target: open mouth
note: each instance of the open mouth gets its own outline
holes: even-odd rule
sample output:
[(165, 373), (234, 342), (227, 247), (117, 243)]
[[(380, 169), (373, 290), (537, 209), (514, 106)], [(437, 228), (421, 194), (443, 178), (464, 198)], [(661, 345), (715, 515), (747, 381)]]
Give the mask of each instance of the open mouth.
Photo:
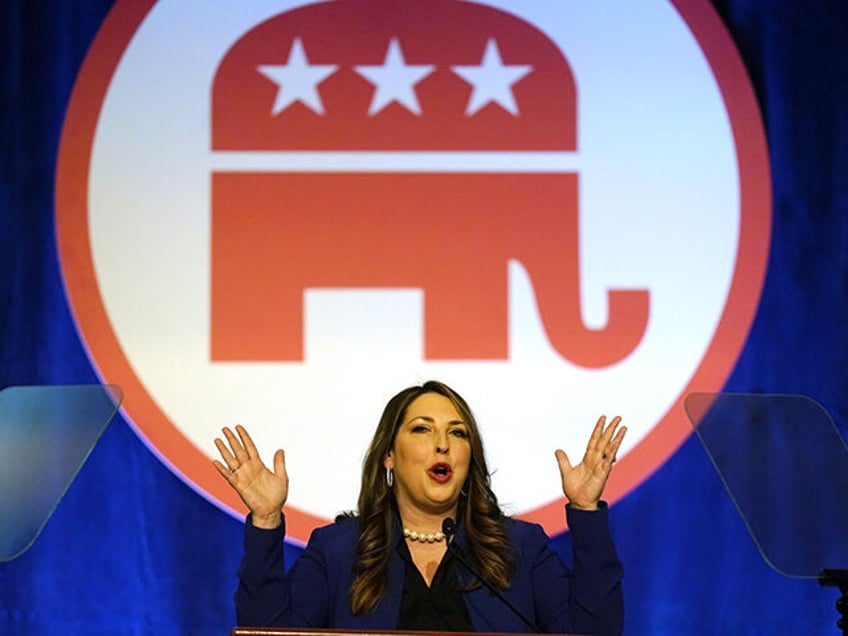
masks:
[(442, 463), (437, 463), (429, 468), (428, 473), (434, 480), (441, 482), (447, 481), (452, 476), (452, 469), (448, 464)]

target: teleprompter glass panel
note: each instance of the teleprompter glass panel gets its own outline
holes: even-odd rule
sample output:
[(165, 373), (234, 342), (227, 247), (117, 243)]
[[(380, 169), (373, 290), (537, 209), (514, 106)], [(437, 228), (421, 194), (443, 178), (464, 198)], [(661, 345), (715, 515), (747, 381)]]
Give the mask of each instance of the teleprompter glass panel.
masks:
[(20, 555), (32, 545), (119, 407), (123, 396), (120, 387), (104, 385), (78, 385), (74, 386), (40, 386), (10, 387), (0, 391), (0, 561), (8, 561)]
[(848, 526), (848, 449), (829, 415), (821, 405), (806, 396), (718, 393), (693, 393), (686, 397), (685, 408), (697, 434), (765, 560), (778, 572), (791, 577), (817, 577), (823, 568), (848, 568), (848, 543), (844, 539)]

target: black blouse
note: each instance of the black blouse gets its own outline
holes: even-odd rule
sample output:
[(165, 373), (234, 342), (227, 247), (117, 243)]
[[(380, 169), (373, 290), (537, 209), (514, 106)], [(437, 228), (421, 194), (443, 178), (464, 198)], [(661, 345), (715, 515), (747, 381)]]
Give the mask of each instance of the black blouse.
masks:
[(459, 584), (457, 568), (459, 562), (448, 550), (440, 563), (429, 588), (413, 561), (405, 539), (401, 539), (397, 545), (398, 552), (406, 564), (400, 613), (397, 629), (411, 631), (447, 631), (470, 632), (475, 630), (469, 617), (462, 590)]

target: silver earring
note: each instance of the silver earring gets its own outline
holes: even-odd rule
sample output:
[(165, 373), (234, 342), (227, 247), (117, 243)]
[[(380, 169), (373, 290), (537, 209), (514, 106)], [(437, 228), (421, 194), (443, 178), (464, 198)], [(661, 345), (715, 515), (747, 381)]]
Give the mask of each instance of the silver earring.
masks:
[(388, 488), (392, 488), (394, 482), (394, 478), (393, 469), (391, 468), (386, 468), (386, 481)]

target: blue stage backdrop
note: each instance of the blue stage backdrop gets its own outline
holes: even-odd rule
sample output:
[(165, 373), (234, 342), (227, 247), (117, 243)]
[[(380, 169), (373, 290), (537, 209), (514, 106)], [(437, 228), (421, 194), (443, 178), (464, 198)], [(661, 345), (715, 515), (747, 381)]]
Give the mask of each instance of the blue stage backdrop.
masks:
[[(723, 389), (729, 392), (805, 394), (822, 403), (845, 438), (848, 431), (848, 56), (848, 4), (841, 0), (794, 1), (718, 0), (707, 6), (720, 17), (741, 55), (762, 113), (771, 171), (771, 237), (764, 285), (749, 334)], [(234, 624), (233, 595), (241, 549), (242, 522), (177, 477), (120, 415), (109, 426), (33, 547), (13, 561), (0, 563), (0, 635), (226, 634)], [(77, 328), (62, 273), (70, 257), (57, 236), (56, 184), (63, 127), (77, 77), (92, 43), (116, 1), (3, 0), (0, 9), (0, 386), (93, 383), (101, 380)], [(626, 635), (836, 634), (835, 589), (822, 589), (815, 580), (785, 578), (765, 564), (697, 439), (689, 437), (641, 484), (616, 499), (611, 514), (615, 537), (625, 569)], [(329, 436), (311, 461), (329, 473), (333, 468)], [(845, 507), (848, 493), (840, 493), (841, 501), (820, 501), (820, 521), (827, 523), (831, 504)], [(554, 537), (555, 547), (567, 556), (569, 537), (566, 532)], [(781, 503), (790, 518), (796, 501), (789, 497)], [(176, 362), (171, 378), (179, 387), (181, 370)], [(163, 254), (144, 254), (153, 267)], [(295, 557), (299, 547), (288, 544), (287, 558)], [(834, 537), (845, 536), (846, 528), (833, 527)], [(135, 3), (143, 15), (150, 2)], [(401, 387), (381, 387), (377, 396)], [(137, 108), (147, 108), (141, 93)], [(820, 497), (814, 488), (803, 496)], [(197, 2), (199, 16), (207, 3)]]

